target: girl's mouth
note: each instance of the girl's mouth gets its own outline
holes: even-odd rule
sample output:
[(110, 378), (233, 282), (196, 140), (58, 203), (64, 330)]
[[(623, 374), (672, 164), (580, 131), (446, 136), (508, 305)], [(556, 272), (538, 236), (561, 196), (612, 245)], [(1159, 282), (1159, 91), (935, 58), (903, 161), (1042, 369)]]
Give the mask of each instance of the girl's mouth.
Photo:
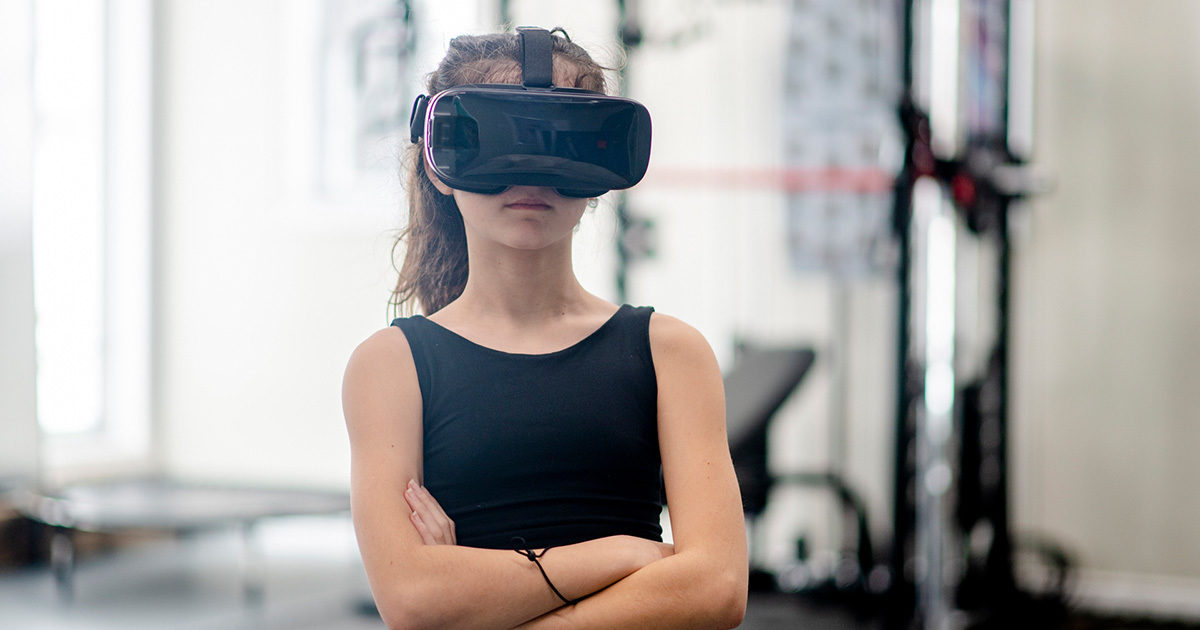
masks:
[(546, 210), (551, 209), (550, 205), (536, 198), (523, 198), (504, 205), (505, 207), (517, 209), (540, 210)]

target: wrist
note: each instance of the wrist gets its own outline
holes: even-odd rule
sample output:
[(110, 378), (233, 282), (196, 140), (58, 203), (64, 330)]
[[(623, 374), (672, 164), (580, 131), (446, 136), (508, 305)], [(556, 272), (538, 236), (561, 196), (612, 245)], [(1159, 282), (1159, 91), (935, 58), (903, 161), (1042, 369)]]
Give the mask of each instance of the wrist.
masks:
[(555, 595), (566, 605), (573, 605), (577, 600), (568, 597), (562, 593), (552, 580), (542, 564), (541, 559), (551, 548), (546, 548), (539, 552), (529, 548), (523, 550), (519, 548), (516, 551), (532, 563), (538, 570), (546, 584)]

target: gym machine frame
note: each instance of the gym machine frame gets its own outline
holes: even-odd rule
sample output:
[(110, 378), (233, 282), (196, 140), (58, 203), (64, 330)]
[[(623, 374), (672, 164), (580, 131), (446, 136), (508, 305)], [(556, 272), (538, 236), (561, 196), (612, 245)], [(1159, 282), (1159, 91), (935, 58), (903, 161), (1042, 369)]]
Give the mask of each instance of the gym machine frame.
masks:
[[(899, 244), (896, 376), (897, 395), (893, 501), (893, 543), (889, 562), (892, 579), (885, 620), (887, 628), (928, 627), (1037, 627), (1058, 621), (1063, 611), (1060, 600), (1040, 600), (1022, 592), (1015, 579), (1008, 495), (1012, 250), (1010, 221), (1016, 204), (1034, 192), (1026, 161), (1014, 148), (1010, 135), (1012, 24), (1012, 0), (995, 0), (1002, 17), (1001, 68), (994, 80), (999, 112), (990, 129), (969, 129), (962, 149), (946, 160), (934, 155), (935, 134), (957, 134), (957, 128), (937, 128), (918, 97), (920, 90), (913, 67), (918, 45), (914, 30), (917, 1), (904, 0), (902, 9), (903, 91), (898, 111), (906, 142), (904, 167), (895, 182), (894, 231)], [(930, 286), (918, 282), (930, 263), (929, 220), (918, 212), (916, 198), (923, 181), (934, 182), (955, 206), (951, 226), (959, 220), (981, 241), (992, 240), (996, 247), (995, 325), (993, 345), (980, 379), (962, 386), (953, 382), (955, 428), (946, 436), (930, 426), (928, 360), (914, 349), (930, 340), (913, 340), (929, 321), (929, 308), (916, 308), (929, 298)], [(949, 551), (955, 542), (962, 551), (962, 573), (956, 585), (947, 584)], [(973, 557), (964, 542), (973, 531), (984, 531), (985, 551)], [(958, 47), (959, 0), (954, 1), (954, 41)], [(956, 106), (950, 113), (955, 127), (961, 119)], [(953, 379), (953, 348), (951, 344), (950, 373)], [(962, 534), (963, 540), (951, 540), (950, 534)], [(913, 251), (918, 242), (925, 250)]]

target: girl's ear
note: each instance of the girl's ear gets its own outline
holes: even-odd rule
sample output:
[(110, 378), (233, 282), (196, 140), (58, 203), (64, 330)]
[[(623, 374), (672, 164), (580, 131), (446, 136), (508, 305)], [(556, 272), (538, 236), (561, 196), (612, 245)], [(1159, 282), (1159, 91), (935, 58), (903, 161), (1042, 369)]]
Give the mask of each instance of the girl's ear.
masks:
[(426, 160), (421, 156), (421, 161), (426, 175), (433, 185), (441, 194), (449, 196), (453, 194), (453, 189), (448, 186), (438, 178)]

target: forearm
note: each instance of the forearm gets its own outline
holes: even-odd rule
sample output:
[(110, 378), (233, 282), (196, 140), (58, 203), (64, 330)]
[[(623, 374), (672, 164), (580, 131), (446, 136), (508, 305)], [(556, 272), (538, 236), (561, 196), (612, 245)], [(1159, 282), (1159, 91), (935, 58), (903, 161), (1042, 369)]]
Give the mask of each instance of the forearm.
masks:
[[(508, 628), (542, 615), (563, 605), (532, 562), (513, 551), (480, 549), (450, 545), (427, 545), (409, 551), (402, 562), (391, 561), (372, 572), (371, 585), (378, 606), (390, 628)], [(574, 599), (593, 593), (628, 575), (647, 562), (645, 550), (629, 537), (610, 537), (552, 549), (539, 560), (563, 596)]]
[(663, 559), (646, 566), (595, 595), (572, 606), (566, 606), (519, 626), (523, 630), (595, 629), (620, 627), (697, 629), (702, 628), (730, 628), (738, 625), (744, 612), (747, 588), (745, 566), (720, 566), (702, 553), (681, 553)]

